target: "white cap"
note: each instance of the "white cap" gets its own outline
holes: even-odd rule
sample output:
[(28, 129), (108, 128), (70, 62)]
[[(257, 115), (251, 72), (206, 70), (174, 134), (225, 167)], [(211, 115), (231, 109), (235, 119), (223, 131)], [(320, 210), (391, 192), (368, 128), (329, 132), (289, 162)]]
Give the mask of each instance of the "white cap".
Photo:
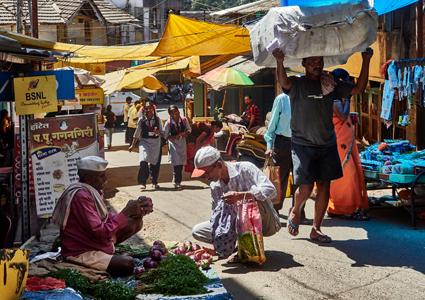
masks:
[(84, 157), (77, 161), (77, 166), (78, 170), (86, 170), (98, 172), (102, 172), (106, 170), (108, 163), (107, 161), (100, 157), (96, 156), (86, 156), (88, 157)]
[(192, 177), (200, 177), (204, 175), (206, 171), (201, 169), (211, 166), (221, 158), (220, 152), (215, 148), (211, 146), (207, 146), (199, 149), (196, 154), (194, 160), (195, 169), (192, 173)]

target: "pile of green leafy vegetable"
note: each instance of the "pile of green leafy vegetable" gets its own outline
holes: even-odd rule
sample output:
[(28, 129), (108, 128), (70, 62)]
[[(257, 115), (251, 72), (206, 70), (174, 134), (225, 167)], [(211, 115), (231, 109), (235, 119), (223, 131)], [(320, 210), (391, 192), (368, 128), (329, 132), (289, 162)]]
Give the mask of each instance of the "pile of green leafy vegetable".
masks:
[(50, 272), (47, 276), (65, 280), (66, 286), (74, 289), (82, 293), (83, 295), (90, 296), (94, 299), (99, 300), (108, 300), (112, 299), (121, 300), (132, 300), (135, 298), (136, 294), (134, 289), (127, 286), (123, 283), (119, 282), (114, 282), (109, 280), (103, 281), (96, 283), (90, 283), (89, 280), (76, 270), (70, 269), (61, 269), (61, 270)]
[(161, 262), (158, 268), (149, 270), (149, 272), (143, 273), (139, 278), (141, 281), (140, 292), (145, 293), (157, 293), (167, 295), (192, 295), (203, 294), (207, 292), (207, 289), (203, 286), (208, 282), (208, 278), (201, 272), (194, 261), (184, 255), (174, 255)]
[(148, 256), (149, 254), (149, 247), (133, 247), (129, 245), (125, 244), (121, 244), (116, 246), (116, 253), (121, 254), (125, 253), (133, 257), (138, 258), (143, 258)]

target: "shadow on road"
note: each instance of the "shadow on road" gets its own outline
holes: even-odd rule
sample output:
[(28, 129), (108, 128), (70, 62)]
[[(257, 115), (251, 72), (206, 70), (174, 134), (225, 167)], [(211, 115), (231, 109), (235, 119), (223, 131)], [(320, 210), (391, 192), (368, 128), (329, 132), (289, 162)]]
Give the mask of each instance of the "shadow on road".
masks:
[(297, 267), (303, 267), (303, 265), (295, 261), (294, 260), (292, 255), (283, 252), (277, 251), (265, 251), (266, 257), (267, 259), (265, 264), (261, 266), (255, 265), (238, 264), (234, 264), (224, 263), (223, 266), (227, 268), (223, 270), (223, 273), (234, 274), (244, 274), (248, 272), (255, 272), (259, 271), (264, 272), (274, 272), (278, 271), (282, 269), (287, 269)]
[(367, 239), (357, 240), (339, 240), (323, 246), (324, 247), (332, 247), (344, 253), (354, 261), (352, 267), (360, 267), (368, 265), (372, 266), (393, 267), (405, 267), (413, 269), (425, 274), (425, 256), (423, 252), (425, 248), (425, 229), (423, 222), (419, 223), (417, 231), (410, 227), (409, 217), (403, 209), (399, 208), (390, 208), (388, 209), (371, 210), (371, 220), (365, 222), (349, 220), (333, 219), (326, 219), (323, 226), (334, 226), (343, 227), (360, 228), (367, 232)]
[(256, 295), (246, 287), (242, 285), (234, 279), (230, 278), (226, 278), (221, 280), (226, 289), (232, 296), (235, 299), (247, 299), (245, 300), (252, 299), (261, 299), (261, 296), (257, 295)]

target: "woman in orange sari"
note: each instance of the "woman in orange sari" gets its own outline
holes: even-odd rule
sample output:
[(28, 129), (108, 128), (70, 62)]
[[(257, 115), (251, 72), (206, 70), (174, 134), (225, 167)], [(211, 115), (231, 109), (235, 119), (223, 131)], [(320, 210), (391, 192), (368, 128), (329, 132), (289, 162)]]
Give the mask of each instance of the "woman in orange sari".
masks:
[[(337, 139), (338, 151), (343, 170), (343, 177), (331, 182), (330, 197), (328, 208), (328, 215), (332, 217), (337, 216), (348, 217), (357, 220), (369, 220), (365, 210), (368, 208), (368, 199), (366, 187), (355, 137), (355, 125), (349, 115), (350, 99), (344, 99), (342, 100), (335, 100), (334, 105), (334, 111), (333, 122)], [(339, 80), (347, 80), (349, 75), (344, 69), (338, 69), (333, 72), (334, 77)]]

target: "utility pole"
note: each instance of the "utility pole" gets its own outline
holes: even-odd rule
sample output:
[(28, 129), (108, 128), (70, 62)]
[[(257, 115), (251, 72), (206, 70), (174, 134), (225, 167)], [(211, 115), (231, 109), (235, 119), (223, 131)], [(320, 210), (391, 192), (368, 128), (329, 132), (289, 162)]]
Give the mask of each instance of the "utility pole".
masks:
[(22, 20), (23, 14), (23, 0), (16, 0), (17, 5), (16, 12), (16, 31), (19, 33), (23, 33), (23, 18)]

